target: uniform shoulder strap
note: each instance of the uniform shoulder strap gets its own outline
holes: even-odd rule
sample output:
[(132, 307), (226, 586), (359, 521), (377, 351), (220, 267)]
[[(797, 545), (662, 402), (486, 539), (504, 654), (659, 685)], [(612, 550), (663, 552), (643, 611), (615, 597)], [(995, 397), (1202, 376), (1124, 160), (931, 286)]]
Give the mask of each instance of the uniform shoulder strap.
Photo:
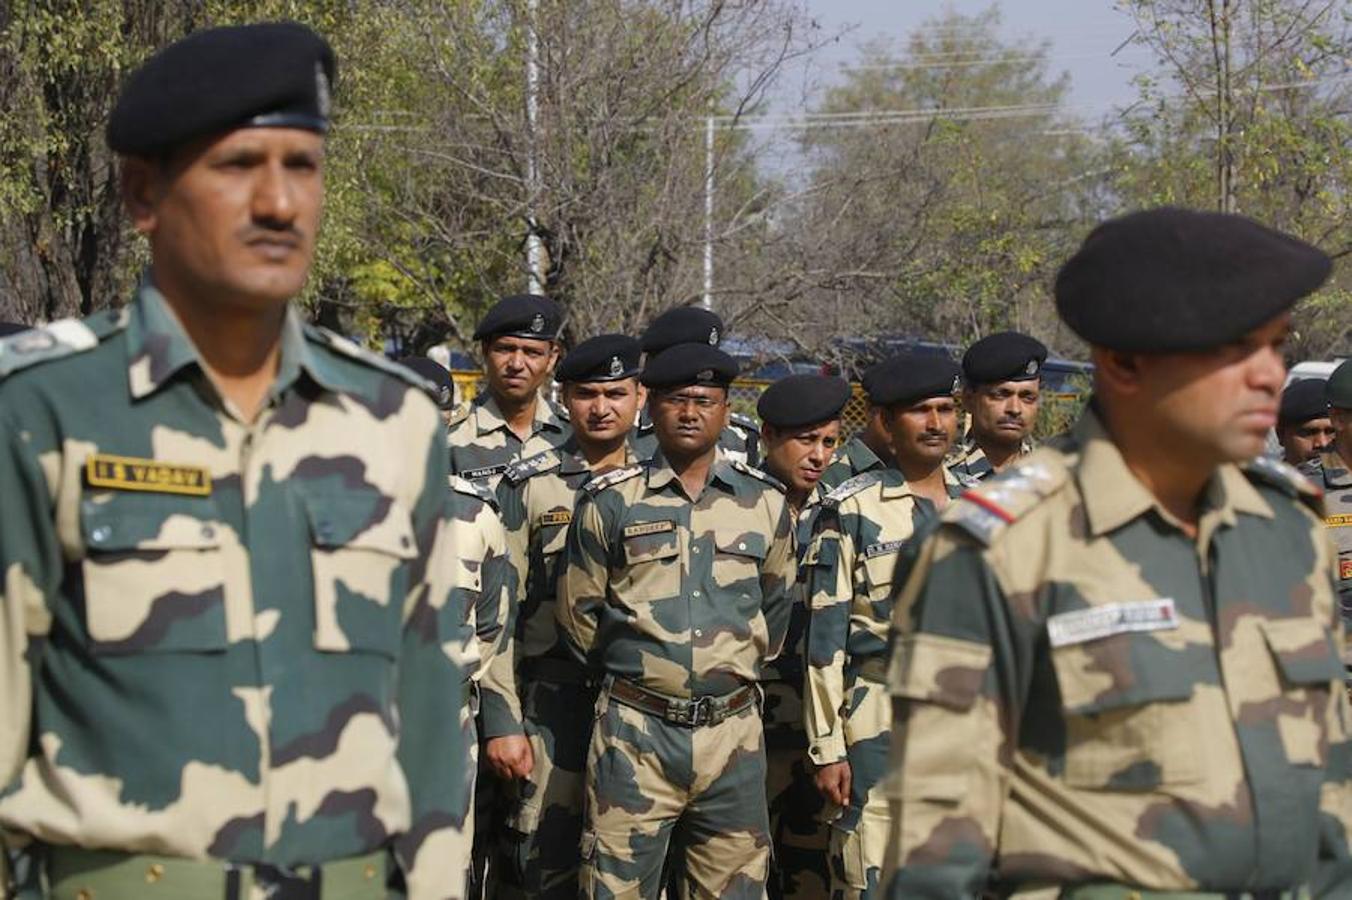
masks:
[(782, 493), (786, 492), (786, 486), (778, 479), (764, 471), (738, 459), (729, 459), (729, 462), (735, 470), (763, 482)]
[(324, 327), (306, 323), (303, 327), (306, 336), (325, 347), (343, 356), (393, 376), (421, 390), (425, 393), (429, 393), (429, 383), (420, 375), (405, 366), (360, 346), (355, 342)]
[(589, 495), (594, 495), (605, 489), (635, 477), (643, 472), (645, 467), (640, 464), (613, 469), (595, 476), (586, 482), (583, 488)]
[(63, 319), (0, 339), (0, 379), (33, 366), (85, 352), (98, 346), (102, 341), (124, 329), (129, 321), (127, 310), (101, 312), (85, 319)]
[(556, 450), (551, 449), (512, 463), (506, 470), (503, 476), (510, 484), (517, 485), (536, 475), (556, 469), (561, 466), (561, 456)]
[(496, 511), (498, 507), (495, 495), (491, 492), (485, 484), (469, 480), (458, 475), (451, 475), (449, 481), (451, 489), (458, 493), (476, 498), (484, 502)]
[(1322, 518), (1324, 514), (1323, 491), (1302, 471), (1282, 461), (1260, 456), (1245, 464), (1242, 469), (1251, 482), (1275, 488), (1285, 494), (1306, 504)]
[(853, 495), (880, 481), (882, 477), (882, 470), (871, 470), (851, 477), (826, 494), (822, 502), (824, 506), (837, 506), (843, 501)]
[(1070, 471), (1062, 454), (1049, 450), (1029, 457), (1014, 467), (967, 490), (944, 510), (941, 518), (944, 523), (957, 526), (985, 545), (990, 545), (1011, 525), (1028, 514), (1046, 499), (1061, 490), (1069, 481)]

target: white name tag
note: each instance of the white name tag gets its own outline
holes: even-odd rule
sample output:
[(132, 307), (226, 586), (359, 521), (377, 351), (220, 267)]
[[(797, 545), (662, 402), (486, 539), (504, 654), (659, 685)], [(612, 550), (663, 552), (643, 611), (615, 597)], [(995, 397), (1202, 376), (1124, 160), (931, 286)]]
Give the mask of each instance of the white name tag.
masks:
[(1160, 598), (1149, 600), (1106, 604), (1087, 609), (1053, 615), (1048, 620), (1047, 625), (1050, 642), (1053, 648), (1082, 643), (1120, 633), (1170, 630), (1180, 627), (1173, 598)]

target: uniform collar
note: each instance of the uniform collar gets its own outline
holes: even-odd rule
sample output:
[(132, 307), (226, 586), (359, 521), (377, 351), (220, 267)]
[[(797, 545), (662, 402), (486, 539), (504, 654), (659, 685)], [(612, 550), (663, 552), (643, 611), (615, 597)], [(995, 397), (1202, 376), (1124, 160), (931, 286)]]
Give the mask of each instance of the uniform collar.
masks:
[[(649, 461), (646, 476), (647, 485), (651, 489), (657, 491), (663, 490), (674, 482), (679, 484), (679, 478), (665, 458), (660, 447)], [(731, 488), (735, 482), (735, 469), (721, 447), (716, 449), (716, 457), (710, 468), (709, 478), (705, 487), (718, 483)]]
[[(589, 471), (590, 468), (574, 433), (558, 450), (560, 460), (559, 475), (565, 475), (579, 474)], [(629, 467), (640, 461), (627, 440), (624, 445), (624, 459), (619, 467)]]
[[(915, 495), (910, 485), (897, 469), (888, 469), (889, 477), (885, 477), (880, 490), (882, 499), (887, 500)], [(960, 495), (966, 490), (966, 486), (960, 481), (947, 464), (941, 464), (944, 482), (948, 496), (952, 498)]]
[[(1090, 532), (1097, 537), (1113, 531), (1153, 509), (1168, 523), (1177, 524), (1175, 518), (1165, 510), (1129, 469), (1118, 447), (1112, 442), (1095, 411), (1086, 411), (1074, 428), (1074, 435), (1081, 449), (1077, 478)], [(1273, 519), (1273, 510), (1236, 465), (1228, 464), (1218, 468), (1205, 489), (1199, 521), (1214, 516), (1223, 524), (1234, 525), (1238, 512)]]
[[(485, 389), (481, 395), (473, 401), (473, 414), (478, 435), (483, 436), (499, 430), (510, 430), (510, 426), (491, 392)], [(543, 430), (560, 432), (564, 430), (561, 422), (550, 404), (544, 397), (537, 398), (531, 432), (533, 436)]]
[(853, 470), (858, 473), (884, 467), (883, 461), (867, 446), (862, 437), (854, 437), (848, 444), (845, 452), (850, 461)]
[[(180, 371), (190, 366), (204, 372), (199, 352), (163, 296), (147, 276), (139, 286), (132, 304), (127, 330), (128, 384), (131, 398), (139, 400), (156, 392)], [(307, 341), (297, 311), (288, 304), (283, 322), (278, 372), (270, 392), (275, 397), (295, 383), (301, 371), (306, 371), (321, 386), (333, 390), (340, 379), (323, 356)]]

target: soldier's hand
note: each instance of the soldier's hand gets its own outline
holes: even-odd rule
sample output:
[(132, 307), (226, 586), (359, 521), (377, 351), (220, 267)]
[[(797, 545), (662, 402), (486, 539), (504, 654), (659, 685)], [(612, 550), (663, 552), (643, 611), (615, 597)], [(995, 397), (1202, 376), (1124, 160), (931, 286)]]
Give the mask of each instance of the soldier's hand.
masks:
[(505, 780), (525, 778), (530, 775), (534, 764), (532, 747), (524, 735), (508, 735), (489, 739), (485, 744), (484, 751), (488, 764), (497, 776)]
[(820, 793), (830, 802), (838, 806), (847, 806), (849, 801), (852, 781), (851, 767), (847, 761), (841, 761), (817, 767), (814, 777), (815, 784)]

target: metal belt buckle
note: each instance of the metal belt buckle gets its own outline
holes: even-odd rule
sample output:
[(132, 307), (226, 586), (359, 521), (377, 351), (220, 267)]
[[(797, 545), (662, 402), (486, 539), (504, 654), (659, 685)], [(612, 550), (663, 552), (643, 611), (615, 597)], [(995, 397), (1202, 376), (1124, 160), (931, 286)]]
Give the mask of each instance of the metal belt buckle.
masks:
[(260, 889), (266, 900), (321, 900), (321, 880), (319, 867), (313, 867), (311, 876), (303, 876), (293, 870), (268, 864), (255, 864), (253, 868), (254, 882)]

